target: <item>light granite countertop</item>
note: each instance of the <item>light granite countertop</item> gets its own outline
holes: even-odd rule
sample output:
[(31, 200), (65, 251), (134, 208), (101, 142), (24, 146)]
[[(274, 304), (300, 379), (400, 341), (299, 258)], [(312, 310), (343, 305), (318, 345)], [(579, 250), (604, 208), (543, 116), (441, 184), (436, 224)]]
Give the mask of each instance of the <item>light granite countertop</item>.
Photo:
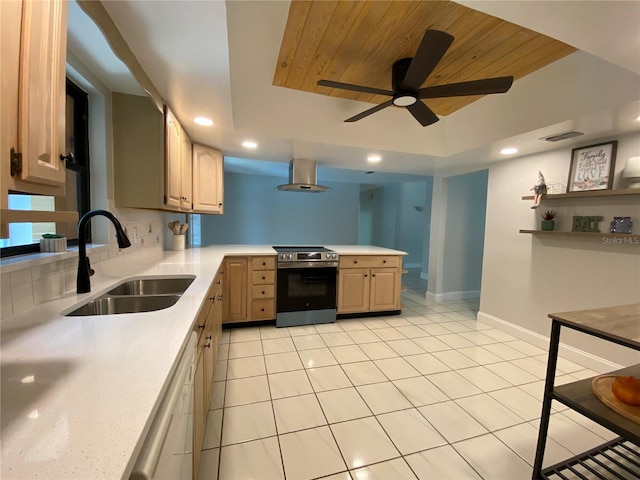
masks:
[[(91, 278), (92, 292), (87, 294), (70, 293), (2, 322), (1, 339), (2, 396), (1, 409), (2, 432), (1, 478), (108, 479), (127, 478), (194, 322), (206, 298), (207, 291), (225, 255), (276, 255), (270, 245), (219, 245), (176, 252), (154, 251), (123, 255), (95, 265), (96, 274)], [(153, 312), (85, 317), (64, 317), (75, 306), (109, 291), (112, 286), (131, 276), (195, 275), (195, 279), (176, 304), (166, 309)], [(327, 246), (343, 255), (406, 254), (377, 246)]]

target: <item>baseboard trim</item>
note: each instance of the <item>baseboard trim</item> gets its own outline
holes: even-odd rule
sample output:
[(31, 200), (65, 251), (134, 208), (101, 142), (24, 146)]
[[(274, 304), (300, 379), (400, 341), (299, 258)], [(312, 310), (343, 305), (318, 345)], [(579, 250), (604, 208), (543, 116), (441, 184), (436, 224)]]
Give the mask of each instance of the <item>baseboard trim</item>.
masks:
[(446, 301), (462, 300), (471, 299), (476, 299), (480, 298), (480, 290), (473, 291), (459, 291), (447, 292), (435, 294), (431, 292), (427, 291), (425, 295), (425, 299), (439, 303)]
[[(511, 335), (534, 345), (548, 352), (549, 344), (549, 337), (542, 335), (496, 317), (492, 315), (479, 311), (477, 315), (477, 320), (482, 323), (486, 324)], [(569, 345), (560, 342), (559, 349), (559, 353), (564, 357), (587, 368), (589, 368), (599, 373), (603, 373), (623, 368), (623, 366), (612, 362)]]

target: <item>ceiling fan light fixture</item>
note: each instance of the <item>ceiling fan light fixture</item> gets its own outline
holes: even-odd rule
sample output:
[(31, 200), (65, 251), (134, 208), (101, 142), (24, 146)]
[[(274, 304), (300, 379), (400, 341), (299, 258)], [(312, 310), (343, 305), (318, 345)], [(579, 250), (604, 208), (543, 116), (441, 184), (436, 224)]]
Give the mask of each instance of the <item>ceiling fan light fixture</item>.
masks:
[(415, 104), (417, 101), (417, 97), (413, 95), (409, 94), (402, 94), (393, 98), (393, 103), (395, 106), (402, 107), (406, 107)]

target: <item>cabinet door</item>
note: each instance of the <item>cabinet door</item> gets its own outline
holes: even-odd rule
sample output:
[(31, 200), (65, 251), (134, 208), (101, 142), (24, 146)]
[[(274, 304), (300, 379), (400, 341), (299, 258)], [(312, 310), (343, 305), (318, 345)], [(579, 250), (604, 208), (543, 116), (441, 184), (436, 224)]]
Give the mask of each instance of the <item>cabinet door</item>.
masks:
[(199, 212), (221, 214), (223, 213), (223, 159), (220, 151), (203, 145), (193, 144), (193, 210)]
[(241, 257), (236, 258), (232, 257), (225, 260), (224, 277), (224, 322), (232, 322), (243, 321), (247, 319), (247, 257)]
[(204, 438), (205, 422), (208, 407), (205, 403), (205, 395), (204, 391), (205, 387), (204, 355), (202, 351), (198, 351), (198, 360), (196, 366), (194, 382), (193, 429), (193, 468), (194, 478), (197, 478), (197, 475), (201, 451)]
[(33, 0), (25, 0), (23, 4), (21, 34), (18, 130), (19, 141), (18, 150), (22, 155), (22, 166), (21, 179), (25, 181), (64, 187), (66, 173), (64, 162), (59, 158), (65, 147), (65, 106), (66, 98), (65, 75), (67, 2), (62, 0), (39, 1)]
[(165, 115), (166, 143), (165, 166), (165, 206), (179, 209), (182, 203), (181, 194), (182, 185), (181, 170), (182, 136), (182, 128), (174, 115), (169, 108), (166, 108)]
[(181, 198), (181, 210), (187, 211), (191, 211), (193, 202), (192, 193), (192, 143), (186, 132), (181, 127)]
[(369, 276), (370, 272), (369, 269), (340, 269), (338, 276), (338, 305), (337, 309), (338, 313), (349, 313), (364, 312), (368, 310), (369, 306), (369, 290), (370, 280)]
[(397, 268), (377, 268), (371, 270), (371, 283), (369, 309), (371, 311), (396, 310), (400, 308), (399, 296), (400, 288), (399, 282), (400, 276)]

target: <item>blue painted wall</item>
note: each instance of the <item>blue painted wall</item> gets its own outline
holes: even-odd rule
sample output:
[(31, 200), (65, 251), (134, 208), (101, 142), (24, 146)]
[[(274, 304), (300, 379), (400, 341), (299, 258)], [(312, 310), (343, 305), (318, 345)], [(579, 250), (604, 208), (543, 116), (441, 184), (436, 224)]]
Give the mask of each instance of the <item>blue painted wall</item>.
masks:
[(287, 182), (287, 178), (231, 173), (225, 173), (225, 182), (224, 215), (201, 215), (201, 245), (225, 244), (357, 244), (359, 197), (360, 189), (359, 184), (323, 182), (318, 182), (332, 188), (324, 193), (305, 193), (283, 192), (275, 190), (276, 186)]

